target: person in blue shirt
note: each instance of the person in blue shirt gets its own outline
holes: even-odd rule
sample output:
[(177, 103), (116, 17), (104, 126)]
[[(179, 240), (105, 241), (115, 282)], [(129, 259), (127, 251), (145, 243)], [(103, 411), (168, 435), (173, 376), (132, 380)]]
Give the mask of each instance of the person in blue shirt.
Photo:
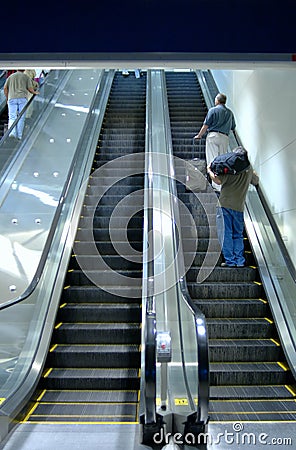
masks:
[[(226, 106), (226, 102), (227, 98), (225, 94), (219, 92), (215, 98), (215, 106), (209, 109), (203, 124), (198, 134), (193, 139), (201, 139), (203, 135), (207, 132), (206, 143), (206, 161), (208, 166), (216, 156), (228, 152), (229, 142), (229, 132), (235, 130), (236, 124), (233, 112), (228, 108)], [(212, 180), (212, 187), (219, 192), (221, 187)]]

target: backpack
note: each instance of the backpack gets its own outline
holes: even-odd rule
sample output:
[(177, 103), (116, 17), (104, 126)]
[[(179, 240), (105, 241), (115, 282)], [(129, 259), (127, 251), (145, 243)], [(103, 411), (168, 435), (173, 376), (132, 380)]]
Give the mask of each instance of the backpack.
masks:
[(215, 157), (210, 166), (213, 173), (218, 176), (228, 174), (233, 174), (231, 175), (242, 173), (250, 167), (250, 163), (247, 154), (246, 150), (242, 147), (237, 147), (234, 151), (224, 154), (219, 155)]

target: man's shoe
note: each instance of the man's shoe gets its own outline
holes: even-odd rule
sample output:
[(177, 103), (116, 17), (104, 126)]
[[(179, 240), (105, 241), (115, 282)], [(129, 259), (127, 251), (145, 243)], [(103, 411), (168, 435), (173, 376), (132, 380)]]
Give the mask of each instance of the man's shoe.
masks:
[(234, 265), (230, 265), (225, 262), (222, 262), (221, 265), (221, 267), (237, 267)]

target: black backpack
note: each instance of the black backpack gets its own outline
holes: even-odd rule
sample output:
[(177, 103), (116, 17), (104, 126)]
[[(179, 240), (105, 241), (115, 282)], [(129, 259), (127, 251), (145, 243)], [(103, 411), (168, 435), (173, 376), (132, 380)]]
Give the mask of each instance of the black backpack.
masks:
[(241, 173), (248, 169), (250, 167), (250, 163), (247, 154), (246, 150), (242, 147), (237, 147), (234, 151), (224, 154), (219, 155), (215, 157), (210, 166), (213, 173), (218, 176), (220, 175), (231, 174), (233, 175)]

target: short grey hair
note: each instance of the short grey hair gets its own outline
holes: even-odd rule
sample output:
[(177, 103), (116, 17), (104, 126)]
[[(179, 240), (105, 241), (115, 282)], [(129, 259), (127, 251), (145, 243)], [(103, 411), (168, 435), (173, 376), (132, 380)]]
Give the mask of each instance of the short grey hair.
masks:
[(227, 98), (227, 96), (226, 95), (222, 93), (218, 93), (216, 97), (217, 101), (222, 104), (226, 104)]

